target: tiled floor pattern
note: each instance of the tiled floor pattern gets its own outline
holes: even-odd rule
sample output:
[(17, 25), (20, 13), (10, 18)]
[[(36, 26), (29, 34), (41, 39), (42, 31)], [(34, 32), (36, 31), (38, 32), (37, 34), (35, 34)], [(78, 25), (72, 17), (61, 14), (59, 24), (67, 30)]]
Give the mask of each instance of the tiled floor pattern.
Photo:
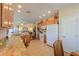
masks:
[[(4, 48), (4, 50), (0, 52), (0, 55), (3, 56), (53, 56), (54, 55), (53, 48), (50, 47), (43, 43), (38, 40), (32, 40), (27, 48), (25, 47), (22, 41), (19, 36), (14, 36), (11, 38), (10, 39), (6, 48)], [(65, 53), (65, 55), (70, 55), (66, 53)]]

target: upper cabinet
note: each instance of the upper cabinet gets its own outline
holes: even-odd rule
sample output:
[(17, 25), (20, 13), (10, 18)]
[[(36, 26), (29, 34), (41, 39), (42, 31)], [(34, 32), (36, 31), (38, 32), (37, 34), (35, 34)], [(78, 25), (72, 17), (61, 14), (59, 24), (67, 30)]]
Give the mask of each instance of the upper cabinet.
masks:
[(4, 4), (0, 4), (2, 7), (0, 7), (2, 9), (1, 14), (2, 12), (2, 16), (0, 15), (2, 17), (1, 22), (2, 26), (0, 27), (4, 28), (8, 28), (11, 27), (13, 23), (12, 24), (13, 20), (13, 15), (12, 4), (8, 4), (7, 2), (7, 4), (3, 3)]
[(59, 17), (57, 16), (53, 16), (47, 19), (44, 19), (38, 23), (39, 28), (41, 26), (45, 26), (55, 24), (59, 24)]
[(9, 14), (8, 20), (9, 22), (9, 26), (10, 28), (13, 24), (13, 11), (12, 6), (13, 8), (12, 4), (9, 4), (8, 6), (9, 8), (8, 13), (9, 11), (8, 15)]
[(7, 28), (8, 26), (8, 18), (9, 14), (7, 13), (9, 13), (8, 8), (8, 4), (2, 4), (2, 27)]

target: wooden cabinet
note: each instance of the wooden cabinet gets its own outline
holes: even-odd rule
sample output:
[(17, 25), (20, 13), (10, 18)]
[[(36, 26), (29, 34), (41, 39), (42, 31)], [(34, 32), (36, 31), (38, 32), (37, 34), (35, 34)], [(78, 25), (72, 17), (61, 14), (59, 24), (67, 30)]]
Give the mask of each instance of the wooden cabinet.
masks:
[(1, 3), (0, 5), (0, 28), (1, 26)]
[(41, 26), (45, 26), (55, 24), (59, 24), (59, 20), (58, 16), (56, 17), (53, 16), (47, 19), (43, 19), (42, 21), (40, 21), (38, 25)]
[(13, 14), (12, 5), (9, 4), (8, 8), (9, 6), (9, 11), (8, 9), (9, 13), (8, 12), (9, 15), (8, 16), (9, 26), (10, 28), (13, 24)]
[(8, 5), (6, 4), (2, 4), (2, 26), (3, 28), (7, 28), (8, 26), (8, 18), (9, 14), (7, 13), (9, 13), (8, 9)]
[(53, 16), (47, 19), (43, 19), (38, 25), (39, 30), (42, 26), (46, 26), (47, 27), (46, 30), (46, 34), (44, 33), (40, 33), (40, 35), (39, 33), (40, 41), (44, 41), (44, 37), (46, 36), (45, 40), (46, 39), (45, 41), (48, 45), (53, 47), (53, 43), (60, 38), (59, 37), (58, 35), (59, 35), (58, 29), (58, 25), (59, 21), (57, 20), (59, 20), (58, 16), (56, 17)]
[[(1, 11), (2, 9), (0, 17), (2, 18), (0, 21), (1, 28), (7, 28), (11, 27), (13, 23), (12, 24), (13, 20), (13, 13), (12, 8), (12, 4), (7, 4), (3, 3), (1, 4), (0, 2), (0, 5), (3, 7), (0, 7)], [(1, 15), (2, 15), (2, 16), (1, 17)]]

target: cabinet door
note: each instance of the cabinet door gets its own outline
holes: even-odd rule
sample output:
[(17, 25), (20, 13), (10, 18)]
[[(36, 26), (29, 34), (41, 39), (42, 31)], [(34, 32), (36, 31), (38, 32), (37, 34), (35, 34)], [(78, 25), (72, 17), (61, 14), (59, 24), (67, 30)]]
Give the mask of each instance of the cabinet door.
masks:
[(53, 47), (53, 43), (57, 40), (58, 40), (58, 24), (53, 24), (51, 25), (47, 25), (47, 29), (46, 33), (47, 39), (47, 44)]
[(8, 27), (8, 5), (6, 4), (2, 4), (2, 27)]
[(9, 6), (9, 17), (8, 15), (9, 19), (8, 17), (9, 25), (10, 28), (13, 24), (13, 15), (12, 4), (11, 5), (9, 4), (8, 8)]
[(65, 17), (61, 19), (62, 23), (62, 39), (63, 47), (65, 52), (72, 52), (76, 51), (76, 38), (77, 40), (76, 35), (76, 17), (74, 16), (69, 16)]

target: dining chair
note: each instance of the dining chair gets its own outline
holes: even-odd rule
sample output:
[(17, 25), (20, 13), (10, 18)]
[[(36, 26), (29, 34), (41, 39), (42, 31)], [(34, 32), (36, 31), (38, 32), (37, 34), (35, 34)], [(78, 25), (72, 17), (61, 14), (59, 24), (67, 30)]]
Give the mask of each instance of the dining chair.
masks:
[(62, 44), (62, 41), (60, 40), (56, 40), (53, 45), (54, 49), (54, 56), (64, 56), (64, 52)]

